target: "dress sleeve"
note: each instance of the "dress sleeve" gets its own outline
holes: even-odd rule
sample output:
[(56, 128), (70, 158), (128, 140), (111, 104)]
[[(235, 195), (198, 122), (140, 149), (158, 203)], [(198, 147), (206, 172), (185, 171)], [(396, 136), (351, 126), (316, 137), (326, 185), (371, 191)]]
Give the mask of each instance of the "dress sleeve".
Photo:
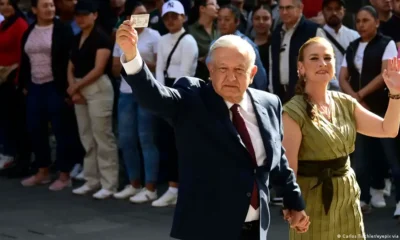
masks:
[(285, 104), (283, 108), (283, 112), (285, 112), (301, 127), (299, 128), (303, 128), (305, 121), (306, 112), (305, 111), (306, 107), (304, 101), (302, 101), (300, 96), (295, 96), (295, 97)]

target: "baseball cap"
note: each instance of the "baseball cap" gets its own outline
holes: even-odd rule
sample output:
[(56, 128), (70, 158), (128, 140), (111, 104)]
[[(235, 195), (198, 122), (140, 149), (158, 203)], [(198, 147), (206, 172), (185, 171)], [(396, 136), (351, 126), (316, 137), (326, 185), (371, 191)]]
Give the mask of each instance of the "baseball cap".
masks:
[(182, 6), (181, 2), (175, 0), (171, 0), (169, 1), (164, 3), (162, 7), (162, 16), (169, 12), (173, 12), (178, 14), (182, 14), (185, 15), (185, 13), (183, 5)]
[(322, 6), (323, 8), (328, 4), (331, 2), (335, 1), (342, 5), (344, 8), (345, 6), (345, 1), (343, 0), (323, 0)]
[(97, 5), (91, 0), (79, 0), (75, 6), (75, 14), (88, 14), (97, 12)]

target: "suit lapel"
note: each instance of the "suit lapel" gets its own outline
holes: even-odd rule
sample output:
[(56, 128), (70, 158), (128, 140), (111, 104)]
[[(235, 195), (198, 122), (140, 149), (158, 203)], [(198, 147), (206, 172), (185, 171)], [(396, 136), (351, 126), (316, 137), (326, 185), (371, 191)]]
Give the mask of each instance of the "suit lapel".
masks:
[(270, 142), (272, 141), (271, 132), (269, 131), (273, 130), (273, 129), (269, 120), (269, 115), (267, 109), (263, 106), (262, 105), (256, 93), (248, 89), (247, 92), (252, 100), (251, 102), (252, 102), (257, 121), (261, 137), (262, 137), (264, 147), (266, 152), (267, 158), (266, 167), (269, 167), (266, 169), (270, 169), (272, 162), (272, 158), (273, 146), (271, 146)]
[[(226, 140), (234, 142), (237, 146), (243, 148), (247, 151), (245, 147), (241, 143), (240, 137), (237, 131), (230, 118), (230, 113), (228, 108), (225, 102), (222, 97), (217, 94), (214, 90), (212, 84), (208, 84), (205, 93), (204, 101), (207, 103), (207, 107), (210, 109), (217, 120), (217, 128), (222, 131), (221, 137)], [(234, 147), (230, 149), (235, 149)]]

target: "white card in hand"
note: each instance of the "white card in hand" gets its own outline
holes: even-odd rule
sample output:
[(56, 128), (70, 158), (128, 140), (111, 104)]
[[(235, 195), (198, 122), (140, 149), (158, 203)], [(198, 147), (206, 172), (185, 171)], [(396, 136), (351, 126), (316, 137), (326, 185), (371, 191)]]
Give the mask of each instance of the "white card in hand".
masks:
[(137, 28), (144, 28), (148, 26), (149, 20), (149, 14), (141, 14), (139, 15), (131, 15), (130, 22), (132, 27)]

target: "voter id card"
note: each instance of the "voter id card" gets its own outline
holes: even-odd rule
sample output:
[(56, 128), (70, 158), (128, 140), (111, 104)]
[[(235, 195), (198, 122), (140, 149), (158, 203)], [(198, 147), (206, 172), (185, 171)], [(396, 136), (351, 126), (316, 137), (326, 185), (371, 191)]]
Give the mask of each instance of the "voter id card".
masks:
[(139, 15), (131, 15), (130, 22), (130, 23), (133, 28), (144, 28), (148, 26), (149, 22), (149, 14), (141, 14)]

